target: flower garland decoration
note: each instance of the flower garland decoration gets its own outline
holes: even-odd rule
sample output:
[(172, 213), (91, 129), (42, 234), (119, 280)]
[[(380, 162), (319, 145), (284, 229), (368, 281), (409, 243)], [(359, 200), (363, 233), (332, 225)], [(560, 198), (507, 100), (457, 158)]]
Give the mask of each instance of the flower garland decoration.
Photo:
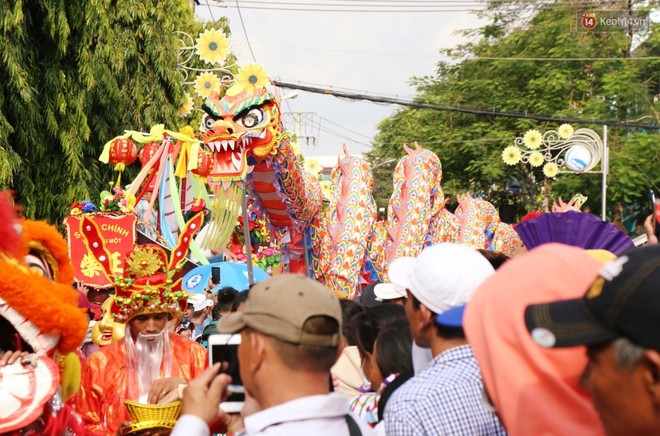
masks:
[(205, 32), (200, 34), (196, 41), (195, 50), (200, 59), (210, 64), (220, 63), (227, 55), (229, 51), (229, 41), (224, 33), (216, 29), (207, 29)]
[(89, 199), (85, 199), (80, 202), (74, 202), (71, 207), (69, 214), (72, 215), (78, 215), (90, 213), (94, 213), (98, 211), (97, 207)]
[(184, 100), (180, 107), (178, 108), (176, 114), (181, 118), (188, 116), (191, 112), (193, 108), (193, 104), (194, 104), (192, 96), (187, 92), (184, 95)]
[(264, 68), (257, 64), (248, 64), (240, 69), (236, 77), (236, 83), (243, 89), (249, 92), (253, 92), (254, 89), (263, 87), (268, 84), (267, 72)]
[(567, 139), (571, 137), (573, 135), (574, 131), (573, 127), (569, 124), (562, 124), (558, 129), (558, 133), (562, 138)]
[(220, 79), (215, 75), (211, 73), (202, 73), (196, 80), (194, 86), (195, 90), (200, 97), (204, 99), (208, 98), (212, 92), (219, 92), (220, 88)]
[(527, 164), (534, 168), (539, 168), (546, 178), (555, 178), (564, 168), (569, 172), (582, 172), (592, 170), (602, 159), (605, 147), (600, 136), (594, 130), (582, 128), (576, 130), (569, 124), (562, 124), (555, 130), (548, 130), (543, 133), (533, 129), (529, 130), (522, 136), (514, 138), (514, 144), (504, 148), (501, 155), (503, 162), (507, 165), (514, 165), (520, 162)]
[(549, 178), (555, 178), (559, 171), (557, 164), (551, 162), (544, 164), (543, 171), (544, 175)]
[(112, 188), (112, 192), (108, 191), (102, 191), (100, 194), (101, 202), (99, 208), (100, 212), (114, 212), (129, 213), (133, 211), (136, 204), (136, 198), (127, 191), (122, 190), (120, 187), (116, 186)]
[(328, 180), (324, 180), (320, 182), (320, 185), (321, 191), (325, 201), (331, 201), (334, 194), (334, 187), (332, 181)]
[(506, 164), (511, 166), (516, 164), (520, 161), (521, 157), (521, 153), (519, 149), (515, 146), (507, 146), (502, 153), (502, 158), (505, 163)]
[(543, 153), (537, 152), (532, 153), (529, 158), (529, 163), (534, 167), (538, 167), (542, 165), (544, 161), (544, 158), (542, 154)]
[(304, 169), (308, 172), (313, 175), (318, 175), (321, 170), (321, 166), (318, 160), (317, 160), (313, 158), (306, 158), (304, 164)]
[[(280, 250), (275, 244), (271, 243), (268, 247), (261, 246), (257, 247), (252, 254), (252, 263), (270, 274), (281, 265), (282, 257)], [(243, 248), (235, 254), (239, 262), (247, 262), (247, 259), (244, 247), (240, 247)]]
[(530, 130), (525, 133), (523, 138), (523, 142), (528, 148), (533, 149), (538, 149), (542, 142), (542, 138), (541, 133), (536, 130)]

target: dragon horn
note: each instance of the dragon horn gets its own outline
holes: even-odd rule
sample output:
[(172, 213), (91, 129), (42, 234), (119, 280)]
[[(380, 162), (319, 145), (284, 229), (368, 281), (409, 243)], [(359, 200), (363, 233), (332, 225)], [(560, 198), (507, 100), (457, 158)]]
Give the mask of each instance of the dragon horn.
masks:
[(421, 147), (417, 141), (414, 141), (413, 143), (417, 151), (418, 149), (418, 151), (421, 150)]
[(411, 155), (412, 154), (412, 150), (409, 148), (408, 144), (404, 143), (403, 146), (403, 147), (407, 154)]
[(345, 157), (349, 158), (349, 155), (346, 144), (344, 142), (343, 146), (342, 144), (343, 150), (345, 154)]

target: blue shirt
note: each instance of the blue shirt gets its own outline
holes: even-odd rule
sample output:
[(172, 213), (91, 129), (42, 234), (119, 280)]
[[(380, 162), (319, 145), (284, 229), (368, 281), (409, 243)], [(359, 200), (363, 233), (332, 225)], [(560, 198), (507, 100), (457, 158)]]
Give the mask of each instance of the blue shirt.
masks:
[(482, 404), (483, 386), (478, 364), (469, 345), (463, 345), (444, 351), (433, 359), (426, 370), (406, 383), (395, 392), (388, 403), (384, 418), (387, 435), (506, 435), (506, 432), (496, 415), (486, 410)]

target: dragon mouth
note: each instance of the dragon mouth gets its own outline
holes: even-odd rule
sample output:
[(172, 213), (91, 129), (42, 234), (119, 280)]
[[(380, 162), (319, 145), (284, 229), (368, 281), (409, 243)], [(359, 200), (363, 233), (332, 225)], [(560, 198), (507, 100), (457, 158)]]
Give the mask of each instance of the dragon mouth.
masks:
[(238, 140), (220, 136), (209, 138), (205, 143), (206, 147), (214, 154), (214, 162), (213, 167), (209, 175), (209, 181), (213, 184), (217, 184), (221, 182), (240, 181), (245, 179), (246, 175), (252, 171), (253, 165), (247, 165), (247, 151), (254, 138), (250, 136), (245, 136)]
[(0, 299), (0, 347), (4, 351), (23, 351), (34, 352), (40, 355), (45, 355), (54, 350), (58, 343), (60, 338), (60, 334), (44, 334), (31, 322), (18, 312), (10, 307), (1, 297)]

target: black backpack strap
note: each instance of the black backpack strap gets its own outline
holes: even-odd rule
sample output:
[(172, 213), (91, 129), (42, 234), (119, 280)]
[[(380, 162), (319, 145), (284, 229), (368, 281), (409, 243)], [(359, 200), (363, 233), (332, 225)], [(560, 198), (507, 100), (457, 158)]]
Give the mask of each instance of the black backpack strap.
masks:
[(382, 421), (384, 417), (384, 413), (387, 403), (389, 399), (396, 389), (397, 389), (401, 386), (411, 378), (413, 377), (413, 374), (404, 373), (398, 376), (386, 386), (382, 393), (378, 402), (378, 422)]
[(360, 436), (363, 434), (362, 433), (359, 426), (355, 420), (350, 414), (346, 414), (345, 417), (346, 423), (348, 427), (349, 431), (349, 436)]

